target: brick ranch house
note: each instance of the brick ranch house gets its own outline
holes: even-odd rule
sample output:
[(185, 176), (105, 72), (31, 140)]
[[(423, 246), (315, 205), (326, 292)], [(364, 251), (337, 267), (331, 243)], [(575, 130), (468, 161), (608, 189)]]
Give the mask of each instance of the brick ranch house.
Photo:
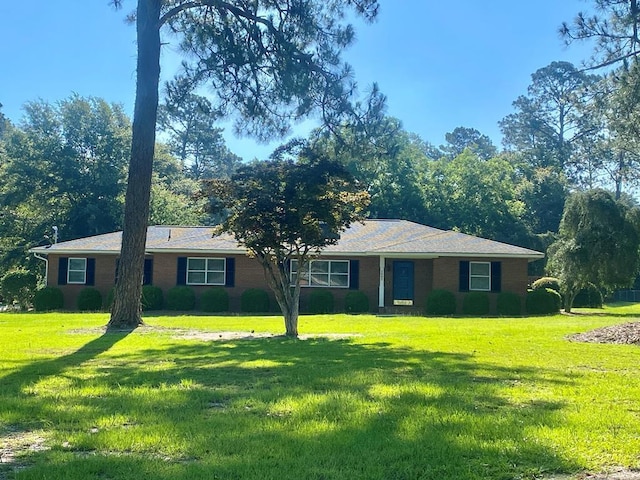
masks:
[[(460, 302), (466, 291), (481, 291), (489, 293), (493, 307), (498, 292), (507, 291), (525, 295), (528, 284), (528, 263), (543, 258), (542, 253), (453, 231), (446, 231), (404, 220), (368, 220), (363, 223), (356, 223), (342, 233), (337, 244), (324, 249), (319, 257), (313, 259), (303, 276), (302, 307), (313, 288), (328, 288), (334, 295), (336, 307), (341, 308), (345, 294), (351, 290), (360, 290), (366, 294), (373, 312), (391, 312), (423, 308), (427, 294), (434, 289), (444, 289), (456, 293)], [(144, 283), (160, 287), (165, 292), (178, 284), (193, 287), (197, 296), (208, 287), (223, 287), (228, 291), (231, 311), (239, 311), (241, 294), (248, 288), (262, 288), (268, 291), (262, 267), (229, 235), (212, 236), (212, 227), (150, 226), (147, 235)], [(97, 288), (105, 298), (115, 282), (121, 239), (121, 231), (34, 248), (29, 250), (47, 262), (47, 285), (59, 287), (63, 291), (65, 308), (74, 310), (78, 293), (87, 286)], [(292, 273), (298, 273), (296, 263), (292, 261)]]

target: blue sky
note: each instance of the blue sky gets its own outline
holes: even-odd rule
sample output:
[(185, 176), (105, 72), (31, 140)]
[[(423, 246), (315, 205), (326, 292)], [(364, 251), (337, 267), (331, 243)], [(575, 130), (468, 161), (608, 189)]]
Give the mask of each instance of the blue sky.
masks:
[[(524, 94), (534, 71), (556, 60), (565, 60), (578, 64), (589, 56), (587, 45), (564, 46), (557, 32), (559, 25), (591, 6), (586, 0), (538, 0), (531, 2), (516, 0), (460, 0), (454, 1), (426, 0), (381, 0), (380, 18), (373, 24), (357, 23), (357, 42), (344, 55), (354, 68), (357, 82), (363, 95), (375, 81), (388, 98), (388, 114), (401, 119), (406, 129), (437, 145), (444, 143), (444, 135), (458, 126), (473, 127), (488, 135), (499, 145), (501, 137), (497, 122), (512, 111), (511, 103), (519, 95)], [(57, 0), (42, 2), (0, 2), (0, 66), (0, 101), (4, 106), (2, 111), (14, 122), (19, 122), (24, 102), (39, 98), (53, 103), (74, 93), (84, 96), (97, 96), (109, 101), (123, 104), (127, 113), (132, 115), (135, 85), (135, 28), (123, 21), (125, 13), (135, 7), (135, 0), (124, 0), (124, 11), (115, 11), (106, 0)], [(235, 138), (227, 127), (227, 144), (232, 151), (246, 159), (266, 157), (275, 145), (259, 145), (247, 138)], [(163, 70), (168, 76), (180, 62), (170, 44), (163, 51)], [(297, 130), (303, 133), (309, 122)]]

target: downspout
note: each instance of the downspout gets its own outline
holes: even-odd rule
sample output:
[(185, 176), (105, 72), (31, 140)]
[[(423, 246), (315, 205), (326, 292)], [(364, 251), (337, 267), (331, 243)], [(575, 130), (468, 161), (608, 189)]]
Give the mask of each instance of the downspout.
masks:
[(48, 258), (46, 257), (41, 256), (36, 252), (34, 252), (34, 257), (44, 261), (45, 263), (45, 281), (44, 283), (46, 287), (48, 284)]
[(383, 309), (385, 305), (385, 258), (381, 255), (379, 258), (379, 285), (378, 304), (379, 309)]

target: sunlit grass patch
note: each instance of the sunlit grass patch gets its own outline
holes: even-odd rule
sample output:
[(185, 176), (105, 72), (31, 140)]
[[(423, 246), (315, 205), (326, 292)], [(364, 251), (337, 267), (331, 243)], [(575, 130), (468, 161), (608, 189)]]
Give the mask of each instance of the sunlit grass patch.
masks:
[[(640, 350), (636, 346), (583, 344), (566, 340), (568, 335), (627, 320), (601, 313), (515, 319), (441, 319), (336, 315), (302, 316), (300, 331), (310, 338), (293, 340), (275, 336), (209, 340), (214, 332), (282, 333), (283, 325), (280, 317), (146, 316), (147, 326), (131, 333), (104, 333), (107, 315), (47, 314), (0, 314), (0, 436), (38, 434), (40, 449), (18, 448), (21, 468), (0, 467), (20, 479), (50, 478), (267, 479), (494, 479), (534, 479), (551, 472), (599, 471), (611, 465), (640, 468)], [(208, 335), (178, 336), (177, 331), (204, 332)]]

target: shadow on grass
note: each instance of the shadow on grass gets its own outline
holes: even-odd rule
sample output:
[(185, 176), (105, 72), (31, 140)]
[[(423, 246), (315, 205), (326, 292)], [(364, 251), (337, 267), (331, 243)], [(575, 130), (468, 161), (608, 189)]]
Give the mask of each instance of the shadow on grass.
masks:
[[(16, 424), (28, 423), (33, 418), (52, 431), (53, 449), (27, 455), (31, 466), (21, 471), (18, 478), (117, 479), (145, 477), (156, 479), (386, 479), (486, 479), (539, 478), (544, 471), (575, 471), (579, 467), (560, 457), (551, 447), (537, 441), (533, 431), (561, 425), (563, 404), (532, 399), (515, 402), (509, 391), (526, 385), (543, 389), (556, 384), (571, 384), (572, 378), (556, 371), (523, 368), (509, 369), (479, 362), (473, 356), (399, 348), (385, 343), (360, 344), (345, 340), (316, 339), (300, 341), (279, 338), (206, 343), (184, 341), (119, 356), (111, 354), (99, 362), (93, 359), (125, 336), (108, 333), (72, 354), (53, 361), (33, 364), (3, 380), (0, 402), (12, 408)], [(64, 384), (33, 395), (23, 389), (45, 377), (57, 379)], [(91, 369), (80, 368), (88, 362)]]

